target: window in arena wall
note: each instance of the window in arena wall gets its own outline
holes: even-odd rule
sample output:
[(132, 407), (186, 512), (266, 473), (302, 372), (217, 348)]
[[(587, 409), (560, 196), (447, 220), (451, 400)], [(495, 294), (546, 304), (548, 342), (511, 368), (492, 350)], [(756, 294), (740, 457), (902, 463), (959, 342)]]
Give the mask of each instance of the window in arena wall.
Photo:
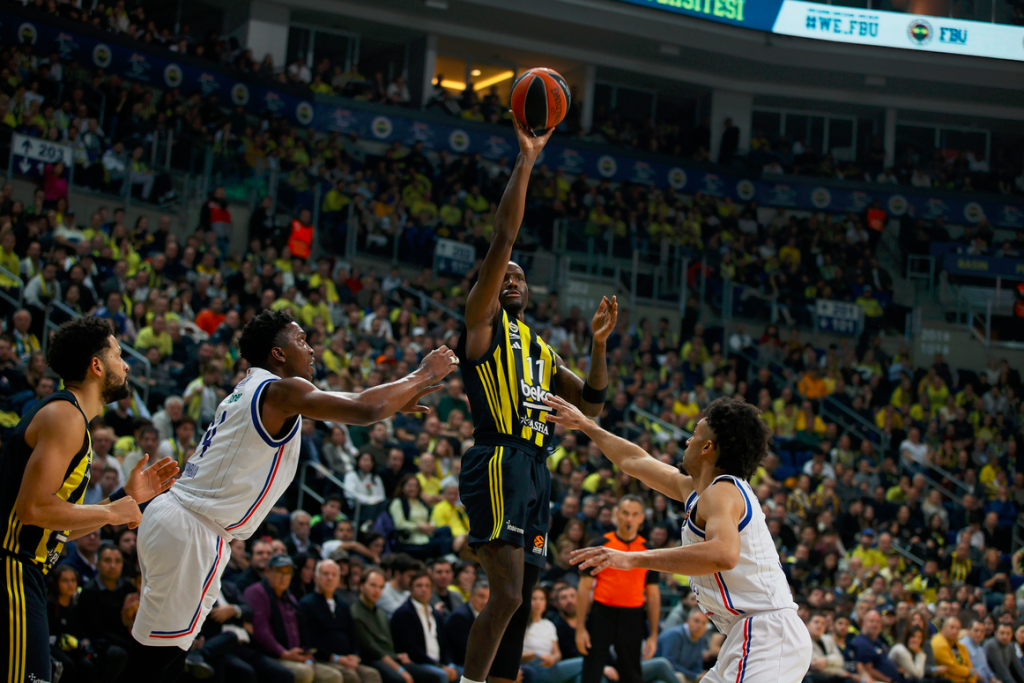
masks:
[(595, 83), (594, 100), (595, 124), (603, 111), (604, 117), (610, 117), (613, 112), (617, 112), (622, 121), (629, 121), (636, 125), (642, 125), (649, 119), (656, 119), (657, 105), (657, 91), (651, 89), (639, 88), (601, 81)]
[(909, 121), (901, 121), (896, 128), (896, 150), (897, 160), (901, 159), (912, 148), (920, 160), (927, 160), (937, 152), (941, 154), (950, 163), (960, 151), (972, 156), (977, 163), (988, 163), (991, 150), (991, 131), (976, 128)]
[(752, 112), (751, 124), (752, 132), (761, 131), (774, 147), (780, 135), (784, 135), (790, 144), (798, 140), (803, 141), (810, 150), (816, 153), (825, 154), (831, 152), (835, 159), (841, 161), (853, 161), (856, 157), (858, 132), (857, 119), (852, 116), (840, 116), (822, 112), (814, 112), (768, 108), (755, 108)]
[[(295, 59), (301, 56), (308, 67), (313, 70), (318, 63), (326, 58), (332, 65), (341, 65), (344, 72), (348, 72), (353, 62), (358, 60), (360, 38), (357, 34), (334, 30), (326, 30), (303, 24), (291, 24), (289, 28), (289, 33), (286, 54), (287, 63), (291, 64)], [(326, 79), (330, 81), (330, 71)]]
[(508, 103), (511, 93), (511, 86), (515, 78), (523, 69), (510, 62), (484, 61), (461, 55), (439, 54), (437, 58), (434, 76), (435, 82), (442, 76), (441, 85), (455, 95), (461, 95), (467, 86), (471, 86), (481, 99), (494, 90), (501, 102)]

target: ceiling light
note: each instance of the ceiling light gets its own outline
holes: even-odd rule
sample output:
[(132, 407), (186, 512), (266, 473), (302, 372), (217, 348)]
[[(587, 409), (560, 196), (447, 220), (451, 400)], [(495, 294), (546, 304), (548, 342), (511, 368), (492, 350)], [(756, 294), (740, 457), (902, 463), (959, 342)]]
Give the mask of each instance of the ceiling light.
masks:
[(470, 72), (472, 77), (477, 77), (481, 75), (481, 70), (479, 69), (474, 69)]
[(454, 81), (449, 79), (445, 79), (441, 81), (441, 86), (445, 88), (450, 89), (456, 90), (461, 92), (465, 89), (466, 85), (464, 82), (458, 81)]

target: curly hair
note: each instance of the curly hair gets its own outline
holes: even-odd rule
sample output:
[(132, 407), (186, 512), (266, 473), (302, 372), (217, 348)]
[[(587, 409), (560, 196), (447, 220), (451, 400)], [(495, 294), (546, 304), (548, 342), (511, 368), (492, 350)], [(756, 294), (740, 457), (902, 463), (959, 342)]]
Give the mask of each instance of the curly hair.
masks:
[(717, 467), (732, 475), (748, 479), (755, 473), (767, 451), (767, 446), (771, 433), (759, 410), (753, 406), (741, 400), (729, 397), (721, 397), (711, 402), (704, 410), (704, 419), (715, 435), (715, 442), (718, 452)]
[(272, 348), (281, 346), (280, 337), (287, 327), (293, 322), (293, 318), (285, 311), (277, 311), (265, 310), (251, 319), (244, 327), (238, 342), (241, 356), (255, 367), (266, 368)]
[(65, 384), (82, 382), (85, 378), (92, 358), (110, 348), (109, 337), (114, 333), (110, 320), (95, 316), (86, 316), (66, 322), (55, 332), (49, 343), (47, 354), (47, 362), (51, 369), (59, 375)]

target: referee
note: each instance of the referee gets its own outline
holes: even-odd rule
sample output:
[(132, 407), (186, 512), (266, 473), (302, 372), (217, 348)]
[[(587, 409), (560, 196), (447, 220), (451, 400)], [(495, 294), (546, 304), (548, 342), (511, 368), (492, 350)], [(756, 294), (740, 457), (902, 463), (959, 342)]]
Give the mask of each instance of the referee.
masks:
[[(623, 570), (605, 569), (595, 577), (585, 572), (580, 573), (577, 603), (576, 645), (584, 660), (581, 683), (600, 683), (610, 648), (614, 644), (617, 657), (615, 666), (621, 683), (642, 683), (641, 659), (651, 658), (656, 650), (661, 603), (657, 572), (641, 569)], [(622, 497), (616, 510), (617, 529), (597, 539), (592, 545), (601, 545), (624, 552), (647, 551), (646, 540), (637, 533), (645, 520), (643, 502), (638, 496), (630, 494)], [(649, 624), (649, 634), (641, 649), (642, 634), (646, 632), (645, 621)]]
[(143, 471), (149, 457), (143, 457), (130, 473), (126, 487), (97, 505), (81, 504), (89, 484), (93, 452), (88, 423), (107, 404), (128, 396), (127, 366), (107, 321), (93, 316), (67, 322), (56, 332), (48, 350), (48, 366), (62, 378), (65, 388), (43, 399), (23, 417), (0, 453), (0, 559), (3, 565), (0, 588), (0, 682), (51, 681), (49, 634), (44, 576), (61, 556), (66, 541), (87, 535), (110, 523), (137, 526), (141, 520), (140, 505), (169, 488), (178, 469), (170, 457)]

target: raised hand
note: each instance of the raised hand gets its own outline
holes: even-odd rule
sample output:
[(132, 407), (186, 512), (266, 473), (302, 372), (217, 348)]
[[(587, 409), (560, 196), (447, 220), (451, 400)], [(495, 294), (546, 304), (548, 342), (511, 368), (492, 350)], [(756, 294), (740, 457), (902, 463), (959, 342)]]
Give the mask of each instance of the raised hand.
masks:
[(420, 369), (428, 373), (431, 383), (441, 380), (457, 368), (459, 360), (454, 351), (443, 345), (433, 351), (424, 358), (420, 365)]
[(552, 128), (542, 135), (538, 136), (530, 129), (523, 125), (510, 111), (522, 155), (531, 161), (535, 161), (539, 156), (541, 151), (548, 141), (555, 130)]
[(571, 565), (577, 565), (581, 572), (589, 568), (591, 575), (596, 575), (604, 569), (610, 569), (628, 570), (633, 568), (630, 554), (600, 546), (581, 549), (572, 552), (570, 561)]
[(555, 394), (549, 393), (543, 399), (545, 403), (558, 412), (556, 413), (549, 413), (546, 418), (547, 421), (562, 425), (570, 430), (582, 430), (591, 420), (584, 415), (578, 408)]
[(139, 504), (145, 503), (161, 493), (169, 489), (173, 484), (179, 469), (175, 460), (168, 456), (155, 463), (152, 467), (145, 469), (150, 456), (146, 453), (130, 471), (124, 490)]
[(428, 414), (432, 412), (430, 407), (419, 404), (420, 399), (426, 395), (437, 391), (441, 389), (443, 385), (437, 385), (429, 386), (414, 397), (404, 406), (398, 411), (402, 413), (419, 413)]
[(615, 328), (617, 320), (617, 299), (614, 295), (610, 301), (607, 297), (603, 297), (602, 301), (594, 315), (592, 322), (592, 331), (595, 342), (605, 342)]

